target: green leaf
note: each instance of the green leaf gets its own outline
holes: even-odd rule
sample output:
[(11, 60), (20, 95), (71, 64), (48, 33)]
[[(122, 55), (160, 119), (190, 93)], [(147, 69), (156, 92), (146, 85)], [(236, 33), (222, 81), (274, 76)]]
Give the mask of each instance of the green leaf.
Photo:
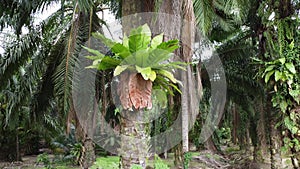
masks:
[(300, 90), (289, 90), (289, 95), (293, 97), (293, 98), (297, 103), (298, 105), (300, 102), (300, 95), (299, 97), (300, 93)]
[(112, 52), (124, 59), (125, 58), (131, 54), (128, 49), (129, 48), (127, 48), (121, 44), (119, 43), (115, 43), (111, 48)]
[(149, 78), (152, 82), (155, 81), (156, 77), (156, 72), (152, 70), (150, 75)]
[(276, 71), (273, 70), (271, 71), (269, 71), (265, 76), (265, 83), (269, 83), (268, 82), (270, 78), (274, 73)]
[(97, 69), (99, 70), (103, 70), (112, 69), (119, 65), (119, 64), (122, 62), (118, 60), (110, 57), (109, 56), (105, 56), (99, 64), (98, 63)]
[(146, 62), (147, 62), (148, 65), (155, 66), (160, 65), (158, 64), (164, 61), (166, 61), (171, 58), (174, 54), (169, 52), (170, 51), (159, 49), (156, 49), (152, 50)]
[(282, 72), (281, 72), (277, 70), (275, 72), (275, 80), (276, 82), (281, 79), (282, 79)]
[(294, 126), (293, 126), (291, 130), (292, 134), (296, 134), (298, 131), (298, 127)]
[(130, 34), (129, 41), (129, 51), (132, 53), (134, 53), (142, 49), (147, 49), (149, 46), (151, 39), (151, 33), (150, 29), (147, 24), (144, 25), (139, 27), (135, 29), (132, 29)]
[(285, 64), (286, 60), (285, 58), (281, 58), (277, 60), (282, 64)]
[(91, 65), (84, 68), (91, 69), (97, 69), (98, 67), (98, 65)]
[(105, 44), (107, 46), (111, 48), (112, 47), (117, 43), (115, 42), (114, 42), (110, 39), (106, 38), (105, 36), (98, 32), (94, 32), (96, 33), (92, 33), (92, 36), (96, 38), (101, 40), (101, 42)]
[(155, 88), (163, 88), (167, 90), (167, 94), (168, 93), (173, 96), (174, 96), (174, 94), (172, 90), (171, 90), (169, 86), (170, 86), (171, 82), (170, 84), (169, 81), (164, 77), (160, 75), (158, 75), (156, 79), (157, 85), (152, 87)]
[(296, 70), (294, 64), (290, 62), (289, 63), (285, 63), (285, 67), (293, 74), (296, 74)]
[(92, 65), (97, 65), (103, 60), (101, 59), (97, 59), (93, 61)]
[(286, 101), (281, 101), (281, 103), (279, 105), (282, 112), (286, 112), (288, 105)]
[(294, 44), (294, 40), (289, 44), (289, 48), (292, 50), (293, 50), (295, 45)]
[(176, 38), (176, 40), (170, 40), (166, 42), (162, 42), (161, 44), (156, 47), (159, 49), (166, 50), (170, 52), (172, 52), (178, 48), (179, 48), (179, 42)]
[(271, 65), (267, 67), (264, 72), (265, 72), (265, 73), (270, 71), (274, 69), (275, 65)]
[(126, 35), (125, 33), (123, 37), (123, 43), (122, 41), (123, 45), (124, 46), (127, 48), (129, 48), (129, 40), (127, 36)]
[(152, 66), (153, 69), (163, 69), (167, 70), (174, 69), (180, 69), (186, 71), (186, 66), (189, 64), (185, 62), (169, 62), (171, 63), (160, 64)]
[(92, 49), (84, 46), (82, 46), (84, 49), (88, 51), (88, 52), (100, 57), (104, 57), (104, 55), (97, 50)]
[(284, 125), (290, 130), (293, 126), (293, 124), (289, 117), (285, 117), (284, 120)]
[(85, 56), (85, 58), (92, 60), (96, 60), (101, 59), (105, 56), (104, 55), (102, 56)]
[(114, 76), (118, 76), (120, 74), (130, 66), (128, 65), (120, 65), (122, 66), (117, 66), (114, 71)]
[(164, 33), (160, 34), (154, 37), (151, 41), (151, 48), (155, 48), (160, 44), (163, 42), (163, 34)]
[(182, 94), (182, 93), (179, 88), (175, 85), (171, 83), (169, 85), (173, 88), (179, 93)]
[(170, 80), (174, 83), (177, 83), (177, 81), (172, 73), (166, 70), (158, 70), (158, 72), (157, 73), (162, 75), (163, 76), (164, 76)]
[(132, 66), (136, 65), (140, 67), (148, 67), (151, 65), (147, 64), (147, 59), (149, 55), (149, 52), (146, 50), (140, 50), (138, 51), (137, 52), (130, 55), (123, 60), (122, 64), (134, 65)]
[(136, 65), (136, 69), (138, 72), (139, 73), (140, 73), (145, 80), (149, 80), (150, 75), (151, 77), (151, 71), (152, 73), (151, 67), (142, 68)]

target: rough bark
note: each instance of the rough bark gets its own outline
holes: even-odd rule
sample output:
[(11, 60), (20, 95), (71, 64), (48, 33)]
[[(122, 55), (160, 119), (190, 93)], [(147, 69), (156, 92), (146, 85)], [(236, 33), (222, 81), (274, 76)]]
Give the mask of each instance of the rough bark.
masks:
[(257, 138), (257, 145), (254, 150), (254, 160), (261, 162), (264, 162), (268, 156), (267, 145), (267, 141), (266, 124), (265, 113), (262, 100), (261, 98), (258, 103), (257, 112), (259, 113), (258, 116), (258, 121), (256, 126)]
[(269, 128), (269, 133), (270, 151), (270, 155), (271, 169), (281, 169), (282, 167), (281, 149), (282, 143), (282, 139), (280, 131), (278, 127), (276, 127), (276, 125), (278, 121), (275, 110), (273, 109), (271, 100), (271, 96), (269, 95), (267, 98), (266, 111), (267, 109), (268, 114), (270, 114), (270, 115), (267, 120), (268, 120)]
[[(182, 139), (183, 153), (185, 153), (189, 151), (188, 141), (189, 139), (188, 135), (189, 131), (189, 116), (193, 116), (188, 114), (194, 112), (194, 105), (192, 105), (195, 100), (193, 100), (192, 93), (194, 92), (190, 91), (190, 89), (194, 89), (192, 83), (191, 69), (190, 65), (187, 69), (187, 71), (182, 73), (182, 79), (184, 86), (183, 85), (182, 102)], [(192, 48), (194, 43), (195, 33), (195, 18), (193, 8), (193, 2), (190, 0), (184, 0), (183, 5), (183, 23), (181, 35), (182, 47), (182, 57), (183, 61), (187, 62), (191, 62), (193, 53), (193, 49)]]
[[(146, 117), (144, 114), (143, 109), (149, 107), (149, 100), (151, 103), (151, 96), (152, 82), (144, 79), (140, 74), (134, 73), (124, 72), (120, 78), (120, 82), (118, 86), (118, 94), (124, 109), (121, 114), (120, 121), (121, 140), (120, 159), (120, 168), (125, 169), (130, 169), (134, 165), (139, 165), (143, 168), (147, 167), (146, 166), (146, 159), (148, 156), (149, 144), (149, 140), (148, 125)], [(146, 99), (142, 98), (146, 97)]]
[(183, 164), (183, 156), (182, 147), (182, 143), (178, 144), (177, 146), (175, 146), (173, 150), (174, 150), (174, 162), (175, 166), (179, 166)]
[(282, 164), (281, 153), (280, 149), (282, 144), (281, 143), (281, 138), (279, 130), (276, 128), (275, 127), (277, 121), (273, 118), (271, 118), (270, 121), (270, 144), (271, 162), (271, 169), (278, 169), (282, 168)]
[(85, 169), (87, 169), (91, 166), (92, 166), (96, 158), (94, 148), (95, 147), (93, 142), (93, 140), (87, 137), (83, 140), (83, 144), (80, 161), (80, 166)]
[(123, 33), (126, 33), (126, 35), (129, 35), (131, 29), (144, 24), (146, 23), (149, 25), (150, 25), (152, 17), (146, 17), (146, 15), (139, 15), (144, 17), (133, 17), (133, 14), (145, 12), (154, 12), (155, 6), (155, 0), (142, 0), (144, 1), (138, 0), (122, 0), (122, 23)]
[(218, 150), (212, 138), (212, 136), (211, 136), (205, 141), (204, 146), (205, 148), (211, 152), (216, 153), (218, 153)]
[(235, 145), (236, 145), (238, 140), (237, 137), (237, 130), (239, 123), (238, 125), (239, 119), (239, 115), (237, 111), (235, 103), (232, 103), (231, 110), (232, 108), (233, 117), (232, 121), (233, 129), (231, 135), (232, 133), (232, 140)]
[[(144, 123), (140, 121), (141, 115), (144, 111), (124, 111), (123, 116), (120, 120), (121, 134), (121, 144), (120, 157), (121, 155), (120, 162), (120, 168), (125, 169), (129, 169), (134, 165), (140, 165), (143, 169), (146, 168), (146, 159), (148, 156), (148, 151), (149, 147), (148, 145), (149, 137), (149, 133), (147, 133), (148, 127), (147, 123)], [(124, 115), (128, 117), (130, 117), (130, 119), (124, 117)]]
[[(193, 2), (190, 0), (178, 0), (174, 1), (170, 0), (164, 0), (161, 5), (159, 12), (169, 14), (170, 17), (166, 17), (165, 15), (160, 15), (159, 17), (157, 26), (160, 31), (165, 33), (165, 40), (174, 39), (180, 39), (182, 43), (181, 44), (181, 50), (177, 50), (175, 53), (176, 55), (181, 56), (181, 59), (186, 62), (190, 62), (193, 53), (192, 49), (195, 37), (195, 18), (193, 10)], [(181, 72), (181, 80), (183, 83), (181, 100), (182, 136), (182, 153), (179, 153), (178, 148), (176, 149), (175, 154), (175, 163), (181, 163), (183, 158), (183, 154), (189, 151), (188, 143), (188, 139), (189, 125), (189, 121), (194, 121), (190, 119), (194, 115), (189, 113), (194, 111), (195, 106), (192, 101), (194, 101), (194, 96), (190, 95), (194, 92), (189, 91), (189, 87), (190, 88), (194, 89), (195, 85), (192, 81), (191, 68), (189, 67), (186, 72)], [(179, 95), (175, 97), (180, 97)]]

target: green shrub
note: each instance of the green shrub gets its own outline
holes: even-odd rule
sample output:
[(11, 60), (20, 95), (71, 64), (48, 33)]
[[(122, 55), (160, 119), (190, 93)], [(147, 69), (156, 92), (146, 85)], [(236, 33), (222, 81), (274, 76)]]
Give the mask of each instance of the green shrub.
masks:
[(99, 157), (101, 158), (97, 158), (95, 163), (94, 164), (91, 168), (92, 169), (119, 169), (119, 157)]
[(170, 167), (162, 161), (158, 155), (155, 155), (155, 159), (154, 168), (157, 169), (170, 169)]
[(46, 166), (44, 167), (47, 169), (53, 169), (52, 165), (51, 164), (51, 160), (50, 162), (49, 155), (46, 153), (42, 153), (44, 154), (41, 154), (37, 156), (37, 162), (38, 164), (41, 163)]

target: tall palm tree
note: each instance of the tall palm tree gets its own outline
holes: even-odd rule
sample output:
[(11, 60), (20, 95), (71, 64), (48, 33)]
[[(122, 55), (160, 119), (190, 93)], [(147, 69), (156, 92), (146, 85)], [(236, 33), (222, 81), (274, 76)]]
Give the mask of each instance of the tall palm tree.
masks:
[[(20, 92), (16, 92), (19, 98), (27, 97), (29, 100), (23, 99), (12, 104), (7, 108), (8, 116), (11, 110), (18, 109), (24, 105), (30, 105), (30, 111), (33, 122), (38, 121), (42, 122), (50, 107), (50, 112), (54, 111), (59, 120), (63, 125), (67, 120), (68, 115), (73, 114), (72, 107), (71, 89), (74, 68), (78, 60), (78, 54), (83, 44), (87, 41), (92, 31), (99, 30), (102, 21), (96, 13), (101, 10), (101, 4), (96, 1), (81, 0), (77, 1), (56, 1), (47, 0), (36, 3), (29, 3), (26, 1), (14, 1), (1, 3), (1, 16), (0, 22), (1, 28), (10, 27), (16, 32), (17, 36), (10, 39), (5, 48), (5, 52), (1, 58), (1, 88), (2, 90), (10, 86), (15, 76), (19, 74), (18, 70), (21, 67), (26, 67), (25, 72), (27, 76), (29, 83), (22, 84), (26, 92), (31, 91), (27, 94)], [(40, 11), (42, 11), (54, 3), (60, 4), (60, 8), (46, 19), (35, 25), (33, 21), (33, 16)], [(29, 32), (25, 34), (20, 32), (22, 27), (26, 27)], [(89, 140), (81, 131), (81, 141)], [(54, 104), (57, 109), (52, 109)], [(79, 124), (76, 129), (80, 129)]]

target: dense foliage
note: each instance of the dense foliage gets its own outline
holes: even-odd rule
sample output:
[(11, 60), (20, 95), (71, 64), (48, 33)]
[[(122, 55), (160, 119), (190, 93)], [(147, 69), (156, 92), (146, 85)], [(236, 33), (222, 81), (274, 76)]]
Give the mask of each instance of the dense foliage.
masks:
[[(90, 68), (97, 68), (97, 77), (95, 91), (95, 100), (99, 105), (98, 109), (105, 114), (105, 118), (116, 129), (119, 125), (118, 110), (113, 103), (110, 91), (110, 86), (113, 76), (121, 76), (129, 71), (141, 74), (135, 79), (137, 83), (140, 78), (151, 83), (151, 87), (158, 88), (177, 96), (180, 92), (174, 83), (182, 84), (173, 76), (173, 70), (187, 65), (180, 62), (165, 62), (173, 56), (172, 52), (180, 49), (180, 40), (163, 41), (163, 33), (153, 37), (148, 26), (144, 25), (133, 30), (128, 37), (124, 36), (122, 44), (112, 41), (99, 33), (106, 24), (98, 13), (107, 7), (113, 11), (117, 18), (121, 17), (123, 1), (117, 0), (44, 0), (33, 2), (25, 0), (13, 1), (5, 1), (0, 4), (0, 24), (3, 52), (0, 57), (0, 160), (21, 160), (22, 156), (29, 154), (39, 154), (42, 148), (51, 148), (53, 153), (63, 154), (77, 164), (84, 164), (90, 139), (85, 135), (74, 110), (72, 96), (72, 87), (75, 80), (73, 75), (77, 66), (80, 62), (80, 51), (86, 50), (94, 56), (87, 56), (92, 60)], [(288, 166), (299, 168), (300, 152), (300, 20), (300, 2), (296, 0), (263, 0), (259, 1), (241, 0), (193, 0), (197, 28), (214, 44), (225, 71), (227, 84), (227, 99), (223, 117), (214, 134), (204, 143), (198, 139), (212, 102), (210, 83), (211, 77), (207, 73), (202, 63), (201, 56), (195, 56), (192, 65), (195, 75), (200, 72), (203, 89), (199, 115), (190, 134), (189, 140), (198, 150), (207, 149), (215, 153), (226, 153), (222, 147), (236, 146), (239, 151), (247, 151), (255, 162), (271, 162), (271, 168), (280, 168)], [(169, 127), (178, 114), (176, 109), (180, 109), (179, 101), (158, 92), (161, 98), (152, 103), (170, 107), (152, 125), (150, 133), (154, 135)], [(89, 39), (92, 35), (102, 41), (104, 49), (100, 51), (89, 47)], [(54, 6), (59, 8), (44, 20), (35, 19), (38, 14)], [(144, 4), (156, 5), (152, 9), (157, 11), (163, 2), (147, 0)], [(45, 155), (39, 155), (39, 161), (49, 163)], [(142, 106), (133, 103), (136, 109), (147, 107), (148, 103)], [(167, 168), (163, 163), (154, 164)], [(284, 158), (292, 163), (284, 163)], [(133, 106), (126, 106), (123, 100), (125, 109)], [(128, 75), (122, 79), (130, 79)]]

